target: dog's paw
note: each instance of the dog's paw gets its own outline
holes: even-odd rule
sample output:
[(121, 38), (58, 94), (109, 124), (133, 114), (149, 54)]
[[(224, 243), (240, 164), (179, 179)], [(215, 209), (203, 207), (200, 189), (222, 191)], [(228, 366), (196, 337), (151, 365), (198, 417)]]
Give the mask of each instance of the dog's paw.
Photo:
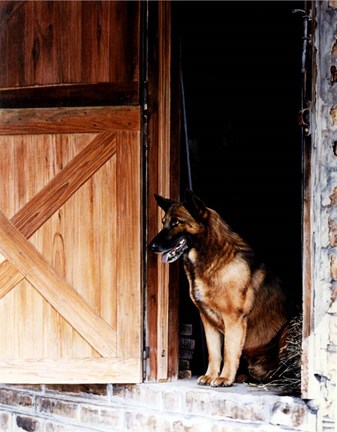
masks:
[(218, 377), (211, 380), (210, 385), (212, 387), (227, 387), (232, 386), (233, 382), (233, 380), (231, 380), (225, 377)]
[(210, 385), (213, 379), (215, 378), (212, 376), (207, 375), (203, 375), (199, 377), (197, 381), (197, 384), (202, 385)]

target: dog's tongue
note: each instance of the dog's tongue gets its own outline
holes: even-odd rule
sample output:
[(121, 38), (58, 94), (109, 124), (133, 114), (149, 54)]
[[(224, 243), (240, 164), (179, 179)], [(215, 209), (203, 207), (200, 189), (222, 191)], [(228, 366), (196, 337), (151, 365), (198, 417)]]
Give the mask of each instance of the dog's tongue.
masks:
[(169, 253), (171, 252), (165, 252), (167, 253), (163, 253), (162, 256), (162, 261), (163, 263), (167, 263), (169, 258)]

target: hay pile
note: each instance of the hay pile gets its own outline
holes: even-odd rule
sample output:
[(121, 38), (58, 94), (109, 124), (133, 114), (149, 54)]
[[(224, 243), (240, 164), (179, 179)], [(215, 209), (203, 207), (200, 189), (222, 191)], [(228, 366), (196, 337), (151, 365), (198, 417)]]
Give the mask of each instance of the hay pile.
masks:
[(290, 321), (286, 338), (286, 343), (280, 352), (280, 364), (275, 370), (270, 373), (267, 383), (258, 385), (260, 388), (261, 386), (269, 390), (273, 390), (285, 395), (293, 395), (295, 396), (300, 395), (301, 387), (301, 368), (302, 346), (302, 330), (303, 318), (302, 314), (299, 314)]

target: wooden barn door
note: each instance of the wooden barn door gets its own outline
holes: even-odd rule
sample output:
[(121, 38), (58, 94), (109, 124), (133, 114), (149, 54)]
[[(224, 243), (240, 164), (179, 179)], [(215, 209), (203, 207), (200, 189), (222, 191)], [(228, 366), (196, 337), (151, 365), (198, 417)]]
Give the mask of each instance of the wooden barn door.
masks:
[(141, 179), (139, 107), (91, 108), (10, 109), (0, 111), (0, 251), (1, 255), (0, 276), (0, 382), (21, 383), (72, 383), (141, 382), (141, 323)]

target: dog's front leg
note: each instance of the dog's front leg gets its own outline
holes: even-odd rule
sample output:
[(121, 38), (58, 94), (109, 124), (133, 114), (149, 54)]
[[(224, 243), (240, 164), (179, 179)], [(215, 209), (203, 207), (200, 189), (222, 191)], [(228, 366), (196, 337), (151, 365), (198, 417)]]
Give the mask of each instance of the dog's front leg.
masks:
[(234, 382), (239, 365), (239, 363), (246, 336), (247, 323), (247, 319), (241, 316), (225, 315), (223, 317), (225, 330), (224, 353), (224, 361), (223, 368), (220, 375), (211, 381), (210, 385), (214, 387), (223, 386), (231, 386)]
[(201, 314), (201, 317), (203, 324), (205, 332), (207, 346), (208, 352), (208, 367), (206, 373), (198, 378), (198, 384), (203, 385), (209, 385), (219, 375), (222, 359), (222, 343), (223, 337), (221, 333), (211, 325), (207, 319)]

